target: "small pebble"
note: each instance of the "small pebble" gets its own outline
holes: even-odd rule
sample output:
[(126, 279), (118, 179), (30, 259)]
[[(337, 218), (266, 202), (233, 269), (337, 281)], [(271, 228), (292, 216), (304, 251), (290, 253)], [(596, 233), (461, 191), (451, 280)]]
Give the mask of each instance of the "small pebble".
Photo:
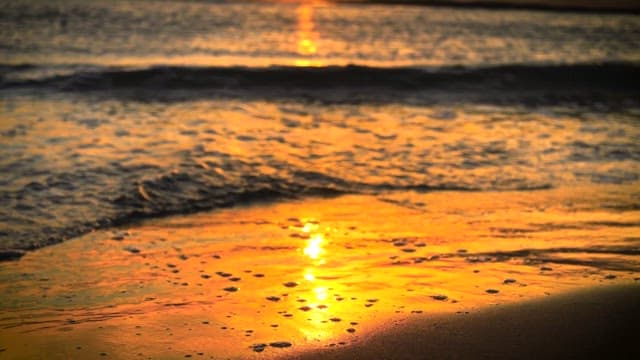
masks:
[(444, 295), (432, 295), (431, 298), (433, 298), (435, 300), (443, 301), (448, 299), (448, 296)]
[(124, 250), (129, 252), (132, 253), (137, 254), (135, 253), (140, 253), (140, 250), (138, 248), (131, 246), (127, 246), (123, 248), (125, 249)]
[(506, 284), (511, 284), (516, 282), (516, 280), (511, 278), (508, 278), (504, 280), (503, 283)]
[(487, 293), (491, 294), (495, 294), (499, 293), (499, 290), (495, 289), (487, 289), (486, 292)]
[(286, 287), (295, 287), (299, 284), (295, 282), (287, 282), (283, 284)]
[(293, 345), (289, 342), (283, 341), (279, 341), (277, 342), (273, 342), (269, 344), (272, 347), (281, 348), (285, 348), (290, 347)]
[(228, 292), (235, 292), (239, 290), (237, 289), (239, 288), (231, 286), (233, 287), (227, 287), (222, 290), (224, 290)]
[(355, 333), (356, 331), (357, 330), (353, 328), (349, 328), (345, 330), (350, 333)]
[(280, 300), (280, 297), (274, 296), (268, 296), (266, 299), (270, 301), (276, 302)]

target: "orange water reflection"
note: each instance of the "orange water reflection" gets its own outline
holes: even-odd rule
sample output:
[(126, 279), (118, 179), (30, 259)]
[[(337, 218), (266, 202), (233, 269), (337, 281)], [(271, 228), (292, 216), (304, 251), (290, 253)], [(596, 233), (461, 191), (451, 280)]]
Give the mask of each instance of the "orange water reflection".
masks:
[[(637, 232), (639, 227), (575, 226), (580, 223), (603, 224), (614, 222), (637, 224), (640, 212), (592, 212), (587, 203), (614, 196), (613, 187), (528, 192), (472, 193), (397, 193), (384, 195), (385, 201), (369, 196), (348, 196), (232, 209), (147, 222), (127, 230), (122, 240), (113, 240), (113, 231), (101, 231), (26, 255), (20, 262), (0, 264), (0, 345), (8, 345), (7, 358), (98, 358), (102, 351), (116, 358), (130, 358), (139, 353), (152, 358), (179, 358), (200, 353), (217, 358), (248, 358), (254, 355), (253, 345), (284, 341), (293, 345), (289, 348), (266, 347), (262, 356), (290, 355), (302, 349), (353, 341), (396, 319), (440, 312), (453, 312), (534, 297), (607, 281), (631, 282), (639, 266), (631, 255), (550, 252), (526, 257), (502, 258), (489, 254), (524, 249), (554, 249), (628, 245), (629, 231)], [(619, 271), (589, 265), (612, 261), (603, 257), (612, 257)], [(546, 225), (539, 232), (532, 224), (565, 224), (561, 233)], [(553, 204), (578, 203), (576, 212)], [(421, 207), (397, 206), (401, 203), (428, 204)]]
[(321, 66), (322, 62), (312, 58), (318, 51), (317, 42), (319, 35), (314, 28), (313, 14), (315, 5), (312, 3), (301, 3), (297, 10), (298, 20), (297, 35), (298, 39), (297, 44), (297, 52), (302, 58), (295, 61), (296, 66)]
[(302, 249), (303, 255), (307, 257), (310, 261), (309, 266), (304, 269), (303, 276), (304, 281), (308, 284), (309, 291), (307, 293), (305, 300), (307, 312), (306, 316), (309, 321), (309, 325), (300, 328), (300, 332), (308, 339), (313, 339), (316, 341), (325, 341), (335, 336), (335, 328), (331, 325), (330, 314), (334, 314), (339, 309), (339, 303), (329, 297), (329, 289), (332, 285), (330, 280), (323, 280), (323, 272), (322, 265), (326, 264), (325, 257), (329, 256), (326, 249), (327, 241), (326, 235), (321, 232), (321, 228), (317, 221), (307, 221), (300, 230), (307, 235), (306, 246)]

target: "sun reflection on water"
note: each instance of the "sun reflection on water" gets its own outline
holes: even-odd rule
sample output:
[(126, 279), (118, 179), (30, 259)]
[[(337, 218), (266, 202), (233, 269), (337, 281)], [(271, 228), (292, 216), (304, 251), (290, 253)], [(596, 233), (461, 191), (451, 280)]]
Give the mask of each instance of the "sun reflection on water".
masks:
[(319, 301), (323, 301), (327, 300), (328, 295), (326, 287), (319, 286), (314, 288), (313, 291), (315, 294), (316, 299)]
[(319, 223), (312, 221), (304, 221), (301, 231), (309, 235), (306, 241), (306, 246), (302, 249), (304, 255), (311, 261), (309, 266), (304, 269), (303, 276), (308, 285), (307, 301), (308, 310), (305, 315), (307, 321), (306, 326), (299, 327), (298, 330), (308, 339), (313, 339), (319, 341), (328, 339), (334, 337), (336, 329), (329, 320), (340, 307), (336, 307), (337, 303), (329, 296), (329, 291), (334, 289), (331, 283), (322, 277), (318, 278), (318, 274), (322, 274), (323, 269), (322, 266), (327, 264), (324, 258), (327, 256), (326, 249), (327, 242), (326, 235), (320, 231)]
[(322, 247), (323, 241), (324, 243), (324, 238), (322, 234), (313, 234), (307, 241), (307, 245), (302, 252), (311, 259), (314, 260), (318, 260), (323, 253), (324, 253), (324, 249)]
[(312, 272), (308, 269), (305, 273), (304, 277), (306, 281), (312, 282), (316, 280), (316, 279)]
[(313, 15), (314, 5), (309, 3), (301, 3), (297, 10), (298, 18), (298, 23), (297, 32), (298, 36), (297, 47), (297, 54), (304, 57), (295, 61), (296, 66), (319, 66), (323, 65), (321, 61), (308, 58), (318, 53), (317, 39), (320, 37), (314, 29)]
[(297, 11), (298, 15), (298, 53), (301, 55), (309, 55), (317, 53), (317, 48), (315, 40), (318, 33), (314, 32), (313, 13), (313, 5), (302, 3)]
[(308, 233), (309, 233), (318, 229), (318, 224), (313, 222), (306, 222), (303, 227), (302, 230), (303, 232)]

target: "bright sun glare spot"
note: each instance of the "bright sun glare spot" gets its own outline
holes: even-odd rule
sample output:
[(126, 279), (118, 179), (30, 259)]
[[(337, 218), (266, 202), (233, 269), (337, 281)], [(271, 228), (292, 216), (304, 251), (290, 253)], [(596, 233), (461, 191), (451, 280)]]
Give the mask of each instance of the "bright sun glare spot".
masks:
[(313, 289), (314, 292), (317, 300), (319, 301), (323, 301), (327, 299), (328, 295), (327, 290), (327, 288), (323, 287), (318, 287)]
[(311, 39), (302, 39), (299, 43), (299, 47), (301, 55), (302, 54), (312, 54), (317, 52), (317, 49), (315, 45)]
[(306, 233), (310, 233), (310, 232), (318, 229), (318, 225), (310, 222), (307, 222), (302, 229), (302, 231)]
[(304, 249), (304, 254), (310, 258), (314, 260), (319, 258), (323, 251), (321, 244), (324, 240), (322, 234), (316, 234), (308, 239), (307, 245)]
[(315, 281), (315, 276), (309, 271), (307, 271), (304, 276), (304, 278), (308, 281), (312, 282)]

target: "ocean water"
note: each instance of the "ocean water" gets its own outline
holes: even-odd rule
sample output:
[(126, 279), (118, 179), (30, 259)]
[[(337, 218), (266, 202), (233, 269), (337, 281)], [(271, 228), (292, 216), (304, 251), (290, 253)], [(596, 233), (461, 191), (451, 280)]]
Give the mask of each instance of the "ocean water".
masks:
[(530, 192), (604, 184), (621, 187), (614, 199), (602, 200), (595, 208), (637, 211), (640, 193), (640, 19), (635, 15), (369, 5), (287, 4), (203, 1), (30, 1), (1, 2), (0, 12), (0, 249), (32, 249), (56, 243), (91, 231), (141, 219), (196, 212), (267, 200), (283, 201), (317, 195), (364, 194), (384, 196), (400, 191), (432, 192), (449, 190)]

